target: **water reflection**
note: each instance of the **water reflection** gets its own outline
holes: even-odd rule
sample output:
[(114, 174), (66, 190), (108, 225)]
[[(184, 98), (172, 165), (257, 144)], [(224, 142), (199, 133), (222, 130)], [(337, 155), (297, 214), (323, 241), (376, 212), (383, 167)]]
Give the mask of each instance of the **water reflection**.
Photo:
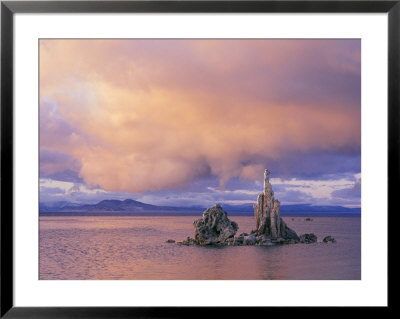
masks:
[[(285, 219), (289, 226), (299, 233), (314, 232), (320, 239), (328, 233), (338, 239), (336, 244), (289, 245), (270, 247), (249, 246), (239, 247), (209, 247), (183, 246), (165, 243), (166, 239), (180, 240), (193, 235), (192, 217), (40, 217), (40, 279), (159, 279), (223, 279), (252, 280), (265, 279), (269, 280), (284, 279), (361, 279), (361, 243), (360, 218), (313, 218), (312, 222), (301, 219)], [(239, 232), (250, 232), (254, 223), (253, 217), (232, 217), (240, 226)]]

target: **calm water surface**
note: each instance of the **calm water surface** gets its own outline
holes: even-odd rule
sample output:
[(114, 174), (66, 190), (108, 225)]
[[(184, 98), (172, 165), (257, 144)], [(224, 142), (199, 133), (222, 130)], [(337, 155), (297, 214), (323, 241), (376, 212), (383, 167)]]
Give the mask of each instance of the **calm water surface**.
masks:
[[(183, 240), (188, 236), (193, 237), (194, 230), (192, 224), (199, 217), (187, 216), (142, 217), (134, 216), (125, 217), (115, 216), (91, 216), (45, 217), (41, 216), (40, 221), (40, 256), (39, 275), (40, 279), (92, 279), (123, 280), (136, 279), (146, 280), (153, 279), (249, 279), (253, 280), (266, 279), (320, 279), (324, 280), (335, 279), (348, 279), (357, 280), (361, 279), (361, 219), (357, 217), (313, 217), (313, 221), (305, 221), (305, 217), (284, 217), (285, 222), (299, 234), (314, 232), (319, 240), (328, 235), (332, 235), (338, 241), (333, 245), (324, 243), (287, 245), (271, 247), (249, 246), (206, 247), (188, 246), (166, 243), (166, 239)], [(229, 216), (240, 225), (238, 234), (251, 231), (255, 224), (254, 217)]]

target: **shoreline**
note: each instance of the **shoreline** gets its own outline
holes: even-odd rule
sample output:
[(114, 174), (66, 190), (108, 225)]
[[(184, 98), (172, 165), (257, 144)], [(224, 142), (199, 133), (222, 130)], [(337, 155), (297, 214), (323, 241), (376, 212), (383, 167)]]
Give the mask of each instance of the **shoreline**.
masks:
[[(40, 212), (39, 217), (43, 216), (54, 217), (79, 216), (85, 217), (86, 216), (100, 216), (121, 217), (125, 216), (150, 217), (177, 217), (181, 216), (184, 217), (196, 216), (200, 216), (203, 214), (199, 212), (187, 213), (179, 213), (173, 214), (169, 213), (155, 212), (151, 213), (151, 212), (142, 213), (132, 212), (118, 212), (114, 213), (106, 212), (89, 212), (85, 213), (81, 212)], [(336, 213), (332, 212), (322, 213), (312, 212), (310, 213), (303, 212), (299, 213), (285, 213), (280, 215), (283, 217), (293, 218), (314, 217), (332, 217), (361, 218), (361, 214), (346, 213), (338, 212)], [(249, 213), (239, 213), (229, 213), (229, 216), (254, 217), (254, 215)]]

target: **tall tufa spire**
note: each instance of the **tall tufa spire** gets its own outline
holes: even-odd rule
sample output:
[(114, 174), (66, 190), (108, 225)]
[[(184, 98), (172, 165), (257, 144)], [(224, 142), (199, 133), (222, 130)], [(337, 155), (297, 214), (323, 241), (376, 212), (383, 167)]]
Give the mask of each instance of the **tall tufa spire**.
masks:
[(264, 196), (266, 196), (268, 198), (272, 198), (273, 201), (273, 195), (272, 186), (269, 181), (270, 171), (267, 169), (265, 169), (264, 174)]
[(281, 238), (287, 240), (293, 239), (294, 240), (298, 240), (297, 234), (287, 226), (281, 218), (280, 213), (280, 204), (279, 200), (275, 199), (273, 190), (269, 180), (270, 172), (267, 168), (264, 172), (264, 192), (260, 194), (257, 199), (257, 204), (254, 205), (254, 210), (256, 222), (256, 228), (254, 232), (258, 235), (264, 235), (272, 239), (277, 239)]
[(269, 184), (269, 180), (270, 172), (268, 169), (265, 169), (264, 174), (264, 190), (267, 183), (268, 184)]

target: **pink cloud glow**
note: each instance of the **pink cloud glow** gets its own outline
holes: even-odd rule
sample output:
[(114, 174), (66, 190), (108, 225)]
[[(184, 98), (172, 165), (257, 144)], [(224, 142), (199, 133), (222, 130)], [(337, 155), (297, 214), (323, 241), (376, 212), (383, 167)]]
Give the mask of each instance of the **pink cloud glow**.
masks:
[[(182, 187), (199, 177), (210, 175), (218, 176), (222, 185), (234, 176), (254, 180), (259, 179), (269, 160), (281, 160), (284, 167), (286, 157), (295, 152), (360, 153), (360, 42), (356, 40), (40, 40), (41, 148), (56, 150), (74, 156), (81, 164), (79, 174), (88, 185), (111, 191), (140, 192)], [(58, 112), (49, 112), (54, 107)]]

